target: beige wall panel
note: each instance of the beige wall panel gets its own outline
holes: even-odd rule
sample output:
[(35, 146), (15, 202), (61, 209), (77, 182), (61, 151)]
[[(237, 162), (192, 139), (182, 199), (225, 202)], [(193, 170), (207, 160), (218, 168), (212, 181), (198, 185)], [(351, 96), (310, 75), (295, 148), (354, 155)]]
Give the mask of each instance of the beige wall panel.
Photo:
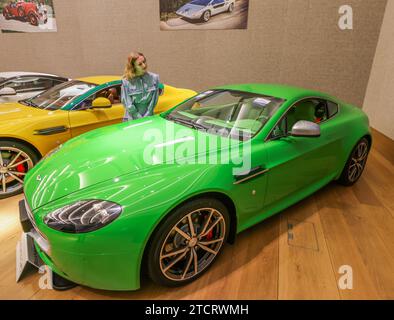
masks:
[[(163, 81), (178, 86), (188, 87), (198, 90), (217, 85), (246, 82), (264, 82), (292, 84), (326, 91), (350, 102), (362, 105), (387, 0), (325, 0), (250, 0), (249, 30), (201, 31), (179, 31), (169, 32), (159, 31), (159, 0), (54, 0), (57, 17), (58, 33), (46, 34), (0, 34), (0, 70), (33, 70), (58, 73), (74, 77), (98, 74), (121, 74), (126, 55), (134, 48), (142, 51), (148, 56), (151, 70), (160, 74)], [(351, 31), (340, 31), (338, 27), (338, 7), (346, 3), (353, 6), (355, 17), (355, 29)]]

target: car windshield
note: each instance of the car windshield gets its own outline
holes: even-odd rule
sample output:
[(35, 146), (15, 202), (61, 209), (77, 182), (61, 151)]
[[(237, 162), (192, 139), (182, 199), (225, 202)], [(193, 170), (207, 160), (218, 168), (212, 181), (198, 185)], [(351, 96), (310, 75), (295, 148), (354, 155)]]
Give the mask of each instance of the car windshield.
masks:
[(201, 6), (207, 6), (210, 2), (212, 0), (194, 0), (193, 2), (192, 0), (190, 4)]
[(34, 107), (42, 109), (51, 110), (58, 110), (62, 108), (90, 90), (96, 87), (96, 85), (90, 83), (79, 81), (72, 81), (60, 84), (32, 98), (25, 100), (20, 101), (20, 103)]
[(251, 139), (259, 132), (285, 101), (284, 99), (244, 92), (229, 90), (215, 90), (204, 92), (185, 102), (166, 115), (166, 119), (198, 130), (205, 131), (209, 133), (243, 141)]

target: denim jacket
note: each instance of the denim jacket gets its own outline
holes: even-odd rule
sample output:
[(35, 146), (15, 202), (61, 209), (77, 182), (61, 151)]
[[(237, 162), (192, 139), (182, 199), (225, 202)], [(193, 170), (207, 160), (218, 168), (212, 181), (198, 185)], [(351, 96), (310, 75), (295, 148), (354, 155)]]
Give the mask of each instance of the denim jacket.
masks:
[(122, 103), (125, 107), (126, 111), (125, 112), (124, 121), (133, 120), (146, 117), (153, 115), (154, 109), (158, 101), (161, 86), (158, 74), (148, 72), (142, 76), (136, 77), (131, 80), (123, 79), (122, 82), (122, 91), (121, 95)]

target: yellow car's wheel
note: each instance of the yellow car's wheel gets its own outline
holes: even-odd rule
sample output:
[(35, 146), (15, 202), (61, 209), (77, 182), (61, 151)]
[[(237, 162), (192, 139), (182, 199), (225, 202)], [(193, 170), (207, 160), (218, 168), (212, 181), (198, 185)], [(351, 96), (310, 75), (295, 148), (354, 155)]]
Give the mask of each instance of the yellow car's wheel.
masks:
[(28, 171), (38, 162), (39, 158), (35, 152), (28, 146), (18, 142), (8, 141), (0, 141), (0, 199), (2, 199), (19, 194), (23, 191), (23, 184), (24, 178)]

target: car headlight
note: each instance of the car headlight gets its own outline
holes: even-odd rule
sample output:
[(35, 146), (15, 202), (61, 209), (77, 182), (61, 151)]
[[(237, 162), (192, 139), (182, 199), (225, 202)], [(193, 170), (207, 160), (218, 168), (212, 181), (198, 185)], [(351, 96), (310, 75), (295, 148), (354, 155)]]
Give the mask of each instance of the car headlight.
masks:
[(66, 206), (46, 215), (44, 218), (44, 223), (49, 227), (55, 230), (67, 233), (85, 233), (97, 230), (109, 224), (119, 217), (122, 212), (122, 206), (112, 202), (99, 200), (88, 200), (84, 201), (79, 201), (71, 205)]

